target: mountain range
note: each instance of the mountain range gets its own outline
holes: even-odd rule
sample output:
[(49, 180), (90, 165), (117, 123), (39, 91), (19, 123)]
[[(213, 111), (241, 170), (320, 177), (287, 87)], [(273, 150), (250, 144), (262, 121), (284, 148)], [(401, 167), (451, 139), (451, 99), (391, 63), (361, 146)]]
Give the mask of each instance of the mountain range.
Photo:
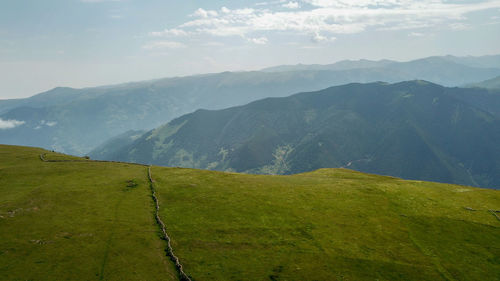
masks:
[[(425, 68), (431, 65), (437, 66), (441, 65), (450, 67), (449, 71), (453, 72), (457, 70), (456, 64), (457, 65), (465, 66), (475, 68), (482, 68), (489, 69), (499, 68), (500, 62), (500, 55), (491, 55), (475, 57), (473, 56), (460, 57), (448, 55), (446, 56), (434, 56), (402, 63), (397, 61), (384, 59), (376, 61), (363, 59), (357, 60), (344, 60), (331, 64), (308, 64), (286, 65), (281, 65), (262, 69), (262, 71), (271, 72), (293, 71), (310, 70), (342, 70), (366, 68), (385, 68), (389, 69), (408, 68), (413, 68), (412, 70), (420, 76), (422, 75), (426, 76), (432, 73), (425, 73)], [(436, 69), (432, 72), (437, 72)], [(435, 81), (437, 83), (441, 82)]]
[[(364, 84), (357, 83), (334, 87), (315, 92), (298, 94), (283, 98), (268, 98), (241, 106), (220, 110), (200, 110), (183, 116), (147, 133), (135, 140), (110, 153), (95, 150), (90, 156), (104, 159), (136, 162), (150, 164), (263, 174), (293, 174), (323, 168), (343, 167), (371, 173), (388, 175), (409, 179), (424, 180), (496, 188), (500, 188), (500, 114), (491, 104), (499, 101), (500, 92), (476, 88), (448, 88), (424, 81), (419, 80), (390, 84), (380, 82)], [(115, 142), (107, 146), (119, 147)]]
[(471, 87), (475, 87), (491, 89), (500, 89), (500, 76), (490, 79), (478, 83), (474, 83), (467, 86)]
[(301, 92), (318, 90), (332, 86), (355, 82), (365, 83), (378, 81), (395, 82), (416, 79), (421, 79), (448, 86), (455, 86), (474, 83), (495, 77), (500, 75), (500, 56), (456, 58), (458, 57), (432, 57), (408, 62), (380, 61), (344, 61), (329, 66), (294, 69), (277, 68), (250, 72), (229, 72), (163, 79), (84, 89), (58, 88), (25, 99), (9, 100), (0, 100), (0, 120), (9, 124), (0, 129), (0, 143), (36, 146), (78, 155), (84, 155), (109, 139), (132, 130), (151, 130), (175, 118), (198, 109), (220, 109), (245, 104), (252, 101), (268, 97), (281, 97)]

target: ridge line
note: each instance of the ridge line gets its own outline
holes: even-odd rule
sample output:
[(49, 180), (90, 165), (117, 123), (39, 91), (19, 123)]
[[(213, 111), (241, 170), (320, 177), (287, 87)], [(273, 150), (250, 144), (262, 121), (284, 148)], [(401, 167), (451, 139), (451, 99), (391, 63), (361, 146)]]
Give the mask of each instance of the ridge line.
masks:
[(49, 160), (45, 158), (45, 155), (48, 153), (43, 153), (38, 156), (40, 156), (40, 160), (44, 162), (89, 162), (108, 163), (116, 163), (123, 164), (136, 165), (146, 167), (150, 166), (149, 165), (137, 163), (129, 162), (118, 161), (104, 160), (82, 159), (62, 160)]

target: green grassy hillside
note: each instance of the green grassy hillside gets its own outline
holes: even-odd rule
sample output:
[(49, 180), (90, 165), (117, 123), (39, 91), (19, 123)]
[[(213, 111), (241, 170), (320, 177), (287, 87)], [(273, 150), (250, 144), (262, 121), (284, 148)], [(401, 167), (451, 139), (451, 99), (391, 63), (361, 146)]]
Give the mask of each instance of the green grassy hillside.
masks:
[[(135, 165), (88, 162), (42, 162), (38, 155), (46, 151), (42, 149), (0, 146), (0, 279), (5, 280), (160, 280), (175, 280), (176, 274), (173, 266), (164, 254), (164, 242), (159, 239), (157, 226), (153, 216), (154, 207), (147, 179), (147, 168)], [(74, 158), (48, 153), (46, 159), (72, 159)]]
[[(176, 168), (152, 167), (152, 174), (160, 205), (160, 215), (172, 240), (172, 245), (186, 272), (195, 280), (500, 280), (500, 222), (490, 210), (500, 210), (500, 191), (400, 179), (365, 174), (344, 169), (327, 169), (291, 176), (248, 175)], [(41, 162), (39, 155), (47, 152), (42, 149), (7, 146), (0, 146), (0, 276), (6, 280), (168, 280), (177, 278), (174, 267), (165, 255), (165, 241), (161, 240), (154, 218), (154, 205), (148, 183), (146, 166), (76, 160), (81, 162)], [(74, 158), (48, 153), (44, 158), (61, 160)]]
[(185, 270), (198, 280), (500, 280), (500, 222), (487, 210), (500, 208), (500, 192), (481, 189), (416, 181), (404, 181), (399, 179), (365, 174), (343, 169), (325, 169), (293, 176), (264, 176), (232, 174), (186, 169), (154, 168), (160, 199), (163, 203), (162, 214), (174, 241), (173, 245), (185, 266)]

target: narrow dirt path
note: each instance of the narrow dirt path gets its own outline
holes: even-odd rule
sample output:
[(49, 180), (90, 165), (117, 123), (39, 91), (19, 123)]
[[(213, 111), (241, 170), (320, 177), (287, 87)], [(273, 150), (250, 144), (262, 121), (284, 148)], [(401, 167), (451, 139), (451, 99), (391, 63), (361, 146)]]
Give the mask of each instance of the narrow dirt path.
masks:
[[(39, 156), (41, 161), (46, 162), (97, 162), (114, 163), (118, 163), (148, 167), (147, 171), (148, 173), (148, 180), (150, 187), (152, 198), (155, 204), (155, 219), (161, 231), (162, 235), (161, 239), (165, 240), (167, 242), (167, 246), (165, 249), (166, 254), (175, 265), (177, 272), (178, 270), (179, 280), (182, 281), (192, 281), (190, 277), (184, 272), (183, 267), (178, 258), (174, 253), (171, 244), (171, 240), (167, 233), (165, 225), (161, 219), (159, 213), (160, 208), (159, 205), (159, 201), (156, 195), (156, 191), (154, 185), (154, 181), (152, 177), (151, 169), (151, 165), (147, 165), (141, 164), (124, 162), (116, 161), (94, 160), (49, 160), (45, 158), (46, 153), (44, 153)], [(101, 281), (103, 277), (104, 266), (101, 269)], [(110, 242), (108, 241), (108, 247)], [(105, 261), (107, 258), (105, 256)]]

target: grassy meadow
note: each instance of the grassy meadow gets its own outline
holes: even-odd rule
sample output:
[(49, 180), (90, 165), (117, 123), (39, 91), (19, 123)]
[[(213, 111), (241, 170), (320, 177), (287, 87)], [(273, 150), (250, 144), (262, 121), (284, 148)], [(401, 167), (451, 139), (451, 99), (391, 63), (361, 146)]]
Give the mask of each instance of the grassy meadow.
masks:
[[(193, 280), (500, 280), (500, 222), (488, 209), (500, 210), (500, 191), (400, 179), (366, 174), (344, 169), (323, 169), (307, 173), (289, 176), (248, 175), (189, 169), (159, 167), (155, 166), (152, 171), (160, 207), (160, 215), (167, 228), (174, 251)], [(82, 159), (33, 148), (0, 145), (0, 280), (178, 280), (175, 268), (164, 252), (165, 242), (160, 237), (147, 177), (147, 168), (139, 165), (87, 161), (79, 162), (41, 162), (39, 155), (46, 152), (46, 160)]]
[(500, 280), (500, 222), (487, 210), (500, 208), (500, 195), (498, 191), (459, 186), (404, 180), (388, 177), (370, 175), (343, 169), (324, 169), (313, 172), (291, 176), (267, 176), (235, 174), (187, 169), (154, 167), (153, 171), (162, 208), (161, 214), (173, 241), (174, 249), (184, 265), (186, 272), (198, 280)]
[[(147, 179), (147, 168), (134, 165), (91, 162), (42, 162), (38, 155), (47, 151), (40, 149), (9, 146), (0, 146), (0, 279), (7, 280), (176, 280), (176, 274), (173, 266), (164, 254), (164, 241), (159, 239), (159, 232), (153, 216), (154, 207)], [(63, 160), (76, 158), (48, 152), (45, 158), (49, 160)]]

